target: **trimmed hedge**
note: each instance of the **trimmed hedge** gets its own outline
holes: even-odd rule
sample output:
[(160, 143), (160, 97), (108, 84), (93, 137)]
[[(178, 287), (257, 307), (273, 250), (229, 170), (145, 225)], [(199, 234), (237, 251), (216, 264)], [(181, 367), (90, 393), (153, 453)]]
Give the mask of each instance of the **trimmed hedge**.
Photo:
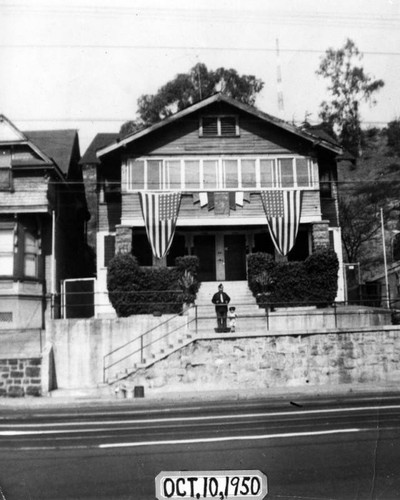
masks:
[(319, 307), (324, 307), (333, 303), (337, 293), (338, 270), (339, 266), (336, 254), (332, 249), (316, 251), (303, 262), (274, 262), (272, 256), (263, 253), (249, 254), (248, 259), (248, 281), (250, 289), (260, 305), (271, 306), (291, 307), (303, 305), (315, 305)]
[(196, 257), (181, 257), (177, 263), (177, 267), (140, 267), (135, 257), (130, 254), (119, 253), (109, 263), (107, 275), (107, 284), (109, 299), (119, 317), (125, 317), (135, 314), (143, 314), (164, 313), (177, 314), (181, 312), (183, 303), (193, 301), (199, 288), (197, 277), (198, 261)]

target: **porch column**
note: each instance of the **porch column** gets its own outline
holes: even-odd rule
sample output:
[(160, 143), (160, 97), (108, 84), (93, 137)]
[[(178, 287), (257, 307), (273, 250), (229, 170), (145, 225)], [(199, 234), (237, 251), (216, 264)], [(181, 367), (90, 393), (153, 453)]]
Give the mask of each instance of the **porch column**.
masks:
[(330, 247), (329, 230), (329, 225), (328, 221), (323, 221), (316, 223), (312, 224), (312, 251), (314, 252), (318, 250), (326, 249)]
[(131, 253), (132, 249), (132, 227), (130, 226), (116, 225), (116, 231), (115, 252), (116, 254), (121, 253)]

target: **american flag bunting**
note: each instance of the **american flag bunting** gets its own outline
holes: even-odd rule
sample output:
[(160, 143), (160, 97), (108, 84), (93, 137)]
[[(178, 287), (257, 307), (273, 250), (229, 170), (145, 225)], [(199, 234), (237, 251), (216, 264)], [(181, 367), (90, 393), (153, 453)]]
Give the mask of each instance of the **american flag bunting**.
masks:
[(161, 258), (166, 255), (172, 243), (181, 201), (181, 192), (165, 193), (140, 192), (140, 198), (143, 217), (149, 242), (154, 256)]
[(301, 210), (301, 191), (295, 190), (273, 190), (269, 191), (262, 191), (261, 196), (266, 217), (272, 240), (279, 253), (284, 256), (288, 254), (293, 247), (295, 243), (299, 225)]

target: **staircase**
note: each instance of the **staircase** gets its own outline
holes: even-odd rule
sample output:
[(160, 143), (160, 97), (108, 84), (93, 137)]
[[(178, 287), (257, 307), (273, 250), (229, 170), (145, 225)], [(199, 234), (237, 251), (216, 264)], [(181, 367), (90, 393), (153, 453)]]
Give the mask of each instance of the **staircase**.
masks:
[[(139, 370), (149, 367), (158, 361), (169, 356), (195, 340), (214, 333), (216, 326), (216, 318), (215, 307), (211, 301), (212, 297), (217, 290), (220, 282), (203, 282), (197, 295), (195, 307), (186, 312), (187, 318), (186, 326), (171, 332), (164, 337), (157, 338), (157, 331), (155, 330), (150, 337), (150, 345), (147, 338), (151, 332), (147, 332), (143, 341), (145, 346), (143, 358), (141, 360), (137, 348), (135, 356), (127, 356), (131, 361), (128, 367), (122, 370), (117, 367), (107, 371), (104, 381), (110, 384), (116, 383), (125, 379)], [(231, 298), (230, 305), (235, 306), (238, 317), (236, 331), (240, 333), (251, 333), (257, 331), (265, 331), (267, 327), (267, 322), (264, 310), (259, 308), (254, 297), (248, 287), (246, 281), (230, 281), (224, 283), (224, 290)], [(120, 358), (134, 350), (133, 346), (127, 344), (128, 349), (121, 345)], [(135, 346), (141, 345), (137, 339)], [(106, 364), (111, 363), (111, 357)]]
[[(259, 328), (265, 329), (266, 323), (265, 312), (259, 308), (254, 297), (248, 287), (247, 281), (229, 281), (223, 282), (224, 290), (231, 299), (230, 306), (235, 306), (238, 317), (236, 331), (240, 332), (249, 331)], [(211, 301), (213, 296), (218, 290), (218, 286), (220, 282), (203, 282), (197, 295), (196, 301), (198, 322), (198, 333), (213, 332), (216, 325), (216, 318), (215, 307)]]

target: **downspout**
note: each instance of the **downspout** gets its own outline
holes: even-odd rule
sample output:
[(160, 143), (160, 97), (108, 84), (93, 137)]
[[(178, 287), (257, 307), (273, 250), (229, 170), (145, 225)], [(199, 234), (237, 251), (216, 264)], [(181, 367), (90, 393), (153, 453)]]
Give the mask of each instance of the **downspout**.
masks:
[(51, 291), (50, 289), (51, 297), (51, 318), (54, 319), (55, 296), (56, 292), (56, 263), (55, 254), (56, 246), (55, 242), (56, 232), (56, 227), (55, 210), (52, 210), (52, 242), (51, 249), (52, 247), (51, 258)]

